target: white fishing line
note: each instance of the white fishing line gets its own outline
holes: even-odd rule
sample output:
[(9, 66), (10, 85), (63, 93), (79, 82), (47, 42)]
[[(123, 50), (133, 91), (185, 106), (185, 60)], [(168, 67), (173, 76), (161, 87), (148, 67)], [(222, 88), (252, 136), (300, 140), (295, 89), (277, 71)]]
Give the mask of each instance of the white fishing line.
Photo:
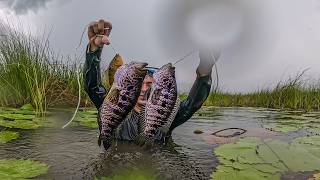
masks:
[[(78, 101), (77, 106), (74, 112), (72, 118), (61, 128), (63, 129), (67, 127), (75, 118), (78, 111), (80, 107), (81, 99), (81, 90), (80, 75), (80, 71), (81, 63), (78, 63), (78, 68), (76, 63), (76, 71), (78, 87)], [(77, 52), (79, 48), (80, 48), (82, 43), (84, 34), (86, 30), (90, 25), (91, 24), (87, 24), (84, 28), (80, 39), (79, 44), (74, 50), (77, 55)], [(109, 43), (110, 41), (110, 46), (114, 52), (116, 55), (117, 53), (117, 52), (116, 48), (112, 45), (111, 44), (110, 39), (108, 36)], [(78, 58), (80, 60), (83, 56), (83, 55)], [(104, 28), (108, 30), (110, 29), (108, 28)], [(98, 36), (103, 36), (101, 35), (95, 35)]]
[[(78, 68), (76, 63), (76, 71), (78, 87), (78, 101), (77, 106), (74, 112), (72, 118), (61, 128), (63, 129), (70, 125), (75, 118), (78, 111), (80, 107), (81, 101), (81, 92), (80, 73), (80, 68), (81, 63), (79, 63)], [(196, 52), (198, 52), (198, 50), (193, 50), (182, 56), (182, 57), (175, 61), (173, 65), (175, 65), (186, 60), (186, 58), (190, 56)], [(90, 24), (89, 24), (85, 26), (83, 32), (82, 32), (79, 44), (75, 49), (76, 54), (78, 50), (81, 46), (84, 34), (87, 28)], [(218, 74), (216, 64), (218, 60), (216, 60), (215, 56), (214, 56), (211, 51), (210, 54), (214, 62), (214, 64), (217, 76), (217, 83), (218, 83)], [(115, 54), (118, 54), (118, 52), (109, 40), (110, 44), (108, 45), (111, 47)], [(79, 59), (80, 59), (84, 56), (80, 56)], [(218, 84), (217, 84), (216, 89), (217, 89)], [(109, 36), (108, 39), (110, 40)], [(107, 29), (109, 29), (108, 27)], [(99, 36), (98, 34), (97, 36)]]

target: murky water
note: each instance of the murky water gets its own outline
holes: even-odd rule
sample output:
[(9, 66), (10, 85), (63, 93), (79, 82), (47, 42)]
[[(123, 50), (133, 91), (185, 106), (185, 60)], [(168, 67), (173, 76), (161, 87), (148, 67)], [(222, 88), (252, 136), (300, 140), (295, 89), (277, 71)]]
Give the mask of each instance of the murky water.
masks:
[[(71, 111), (55, 111), (47, 120), (48, 122), (47, 127), (43, 127), (35, 130), (26, 130), (20, 131), (21, 135), (19, 139), (9, 143), (0, 145), (0, 159), (13, 158), (18, 158), (38, 160), (47, 163), (50, 167), (49, 172), (45, 175), (39, 177), (36, 179), (93, 179), (94, 177), (111, 176), (122, 170), (129, 169), (138, 169), (151, 171), (159, 179), (209, 179), (213, 171), (218, 164), (218, 160), (214, 157), (213, 152), (214, 148), (220, 144), (234, 141), (241, 137), (252, 136), (273, 138), (277, 139), (288, 140), (309, 133), (302, 131), (297, 131), (290, 133), (276, 133), (265, 129), (263, 126), (266, 122), (274, 120), (280, 114), (286, 114), (275, 111), (268, 111), (263, 109), (243, 108), (213, 108), (202, 110), (186, 123), (174, 130), (173, 135), (173, 146), (151, 150), (145, 150), (134, 144), (124, 143), (118, 142), (116, 148), (114, 147), (106, 153), (101, 153), (101, 149), (97, 146), (97, 130), (75, 125), (69, 127), (65, 129), (61, 129), (62, 125), (69, 119), (72, 114)], [(231, 138), (221, 138), (210, 135), (214, 132), (224, 128), (242, 128), (248, 131), (244, 134)], [(204, 134), (195, 134), (193, 130), (202, 130)], [(293, 179), (297, 176), (289, 176), (284, 179)], [(226, 130), (225, 134), (230, 133)]]

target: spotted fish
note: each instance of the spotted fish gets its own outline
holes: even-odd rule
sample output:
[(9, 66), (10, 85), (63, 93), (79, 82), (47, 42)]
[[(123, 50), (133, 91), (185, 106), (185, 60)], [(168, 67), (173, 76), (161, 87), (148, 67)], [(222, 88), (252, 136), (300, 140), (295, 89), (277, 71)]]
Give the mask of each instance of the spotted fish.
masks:
[(110, 147), (112, 141), (112, 137), (115, 130), (133, 108), (139, 96), (143, 80), (146, 74), (146, 69), (147, 63), (130, 62), (132, 63), (123, 65), (119, 67), (115, 74), (113, 84), (102, 105), (99, 112), (99, 116), (98, 121), (100, 131), (99, 142), (98, 140), (100, 146), (102, 141), (106, 150)]
[(166, 126), (170, 120), (174, 118), (173, 112), (177, 107), (178, 102), (177, 95), (177, 87), (175, 75), (175, 67), (173, 67), (171, 63), (170, 63), (163, 66), (155, 72), (153, 76), (155, 80), (151, 89), (150, 95), (144, 108), (144, 114), (142, 126), (142, 135), (139, 136), (141, 144), (141, 136), (147, 141), (152, 142), (157, 131)]
[(114, 58), (111, 61), (108, 67), (104, 73), (105, 80), (104, 80), (106, 85), (109, 89), (112, 85), (114, 80), (114, 76), (118, 68), (124, 64), (123, 58), (118, 54), (116, 54)]

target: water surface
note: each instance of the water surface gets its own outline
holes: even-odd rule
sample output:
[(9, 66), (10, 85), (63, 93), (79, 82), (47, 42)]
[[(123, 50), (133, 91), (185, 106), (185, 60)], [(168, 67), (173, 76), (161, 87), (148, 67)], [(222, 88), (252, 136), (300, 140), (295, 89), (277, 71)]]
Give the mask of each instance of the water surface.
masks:
[[(22, 130), (20, 138), (9, 143), (0, 145), (0, 159), (13, 158), (18, 158), (38, 160), (42, 162), (46, 163), (50, 166), (48, 174), (39, 177), (36, 179), (93, 179), (94, 177), (111, 176), (127, 169), (151, 171), (158, 179), (210, 179), (210, 176), (219, 163), (217, 159), (213, 154), (214, 148), (221, 144), (236, 141), (239, 137), (253, 136), (257, 137), (279, 139), (288, 141), (296, 137), (307, 135), (311, 133), (302, 130), (286, 133), (273, 132), (264, 128), (264, 124), (273, 123), (280, 115), (287, 115), (292, 113), (250, 108), (203, 108), (188, 121), (173, 131), (173, 146), (150, 150), (146, 150), (134, 144), (117, 142), (117, 146), (105, 153), (101, 153), (101, 149), (97, 146), (97, 137), (98, 133), (97, 129), (93, 129), (81, 126), (75, 123), (64, 130), (60, 128), (66, 123), (72, 114), (72, 111), (53, 110), (50, 116), (46, 118), (46, 126), (33, 130)], [(210, 135), (214, 132), (224, 128), (242, 128), (248, 131), (244, 135), (231, 138), (221, 138)], [(283, 176), (283, 179), (293, 179), (304, 176), (300, 174), (296, 175), (291, 175)], [(200, 130), (204, 132), (203, 134), (195, 134), (194, 130)], [(224, 134), (233, 133), (226, 131)]]

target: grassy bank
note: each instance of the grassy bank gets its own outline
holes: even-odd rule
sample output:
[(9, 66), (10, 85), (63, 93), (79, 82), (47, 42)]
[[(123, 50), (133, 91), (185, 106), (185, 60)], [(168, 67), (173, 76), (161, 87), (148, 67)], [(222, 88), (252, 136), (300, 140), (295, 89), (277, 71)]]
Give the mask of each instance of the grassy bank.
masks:
[[(44, 113), (47, 107), (62, 106), (74, 107), (77, 103), (78, 97), (78, 89), (75, 59), (57, 57), (50, 49), (46, 38), (40, 39), (27, 34), (22, 33), (15, 28), (10, 27), (0, 24), (0, 87), (0, 106), (19, 107), (30, 102), (39, 114)], [(204, 105), (210, 106), (229, 107), (231, 106), (236, 107), (261, 107), (281, 109), (289, 109), (310, 111), (311, 110), (320, 110), (320, 83), (310, 83), (303, 80), (303, 72), (295, 77), (291, 78), (284, 82), (279, 82), (274, 89), (261, 90), (251, 93), (226, 93), (222, 91), (211, 93)], [(92, 105), (83, 89), (83, 85), (81, 85), (81, 95), (82, 97), (81, 106)], [(80, 70), (80, 82), (83, 82), (82, 72)], [(182, 99), (186, 98), (186, 94), (182, 94)]]
[[(37, 112), (41, 114), (50, 106), (69, 105), (75, 106), (77, 102), (78, 92), (78, 88), (76, 76), (76, 63), (61, 63), (64, 62), (71, 62), (70, 58), (65, 60), (56, 56), (49, 48), (47, 39), (39, 39), (27, 34), (22, 33), (15, 28), (9, 27), (3, 24), (0, 24), (1, 35), (0, 48), (0, 106), (19, 107), (27, 103), (31, 103), (35, 108)], [(83, 100), (82, 104), (84, 104), (87, 99), (83, 90), (82, 92)], [(80, 74), (81, 81), (82, 83), (82, 74)]]
[(303, 80), (303, 73), (299, 73), (295, 78), (290, 78), (286, 81), (278, 83), (274, 89), (268, 90), (260, 90), (255, 92), (249, 93), (225, 93), (221, 91), (211, 93), (206, 102), (205, 101), (205, 105), (209, 106), (230, 107), (260, 107), (280, 109), (305, 110), (303, 111), (320, 110), (320, 83), (313, 83)]

